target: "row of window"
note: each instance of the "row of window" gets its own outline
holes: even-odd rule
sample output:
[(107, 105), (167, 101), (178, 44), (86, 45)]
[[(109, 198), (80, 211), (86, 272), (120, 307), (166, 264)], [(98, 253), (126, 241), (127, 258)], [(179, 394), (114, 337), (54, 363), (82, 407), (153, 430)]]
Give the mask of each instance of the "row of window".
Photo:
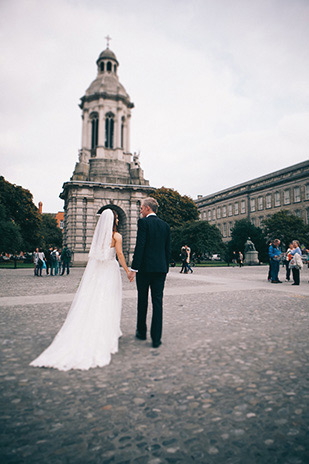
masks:
[[(270, 209), (273, 207), (279, 207), (282, 205), (288, 205), (292, 202), (297, 203), (301, 202), (301, 190), (300, 186), (295, 186), (292, 191), (293, 199), (291, 199), (291, 189), (285, 189), (283, 192), (283, 199), (279, 190), (273, 194), (269, 193), (264, 196), (258, 196), (260, 197), (250, 199), (250, 212), (261, 211), (265, 209)], [(246, 214), (246, 200), (242, 200), (239, 202), (235, 202), (234, 204), (224, 205), (225, 206), (209, 209), (202, 213), (203, 219), (210, 221), (223, 218), (229, 216), (236, 216), (240, 214)], [(309, 200), (309, 183), (305, 187), (305, 200)]]
[(239, 204), (238, 202), (234, 204), (235, 205), (230, 204), (227, 206), (225, 206), (209, 209), (207, 213), (205, 211), (203, 214), (203, 218), (208, 220), (209, 221), (223, 218), (229, 216), (233, 216), (233, 205), (234, 207), (234, 215), (243, 214), (247, 213), (246, 212), (246, 203), (243, 199), (240, 203), (240, 207), (239, 209)]
[[(232, 236), (231, 235), (231, 231), (235, 223), (235, 221), (229, 221), (231, 222), (220, 224), (217, 225), (217, 226), (221, 232), (224, 238)], [(254, 226), (259, 227), (263, 227), (263, 223), (265, 219), (269, 218), (271, 216), (269, 213), (266, 217), (262, 216), (253, 218), (251, 218), (251, 222)], [(303, 217), (302, 212), (301, 210), (297, 210), (295, 211), (295, 215), (301, 218), (305, 219), (305, 220), (309, 225), (309, 208), (307, 208), (305, 214), (305, 218)]]
[[(113, 113), (110, 112), (105, 115), (105, 142), (104, 144), (105, 148), (114, 149), (114, 119), (115, 117)], [(98, 145), (99, 123), (99, 117), (98, 113), (92, 113), (90, 117), (91, 117), (91, 149), (94, 150)], [(124, 131), (125, 119), (126, 118), (122, 117), (121, 130), (120, 138), (121, 138), (120, 142), (121, 148), (123, 148), (124, 142)]]

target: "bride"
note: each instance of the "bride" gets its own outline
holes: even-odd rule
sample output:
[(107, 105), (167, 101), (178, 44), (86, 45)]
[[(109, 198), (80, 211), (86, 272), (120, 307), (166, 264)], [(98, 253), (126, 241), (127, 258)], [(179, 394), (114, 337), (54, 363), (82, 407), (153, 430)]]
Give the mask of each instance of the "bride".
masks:
[(120, 322), (122, 298), (122, 286), (119, 265), (115, 258), (116, 252), (120, 264), (128, 275), (129, 271), (122, 250), (122, 237), (117, 231), (118, 218), (115, 211), (106, 208), (101, 215), (95, 230), (90, 250), (88, 263), (66, 319), (60, 330), (51, 344), (40, 356), (30, 363), (31, 366), (42, 367), (50, 367), (65, 371), (72, 369), (80, 369), (85, 370), (96, 367), (101, 367), (109, 364), (113, 353), (118, 352), (118, 340), (121, 335)]

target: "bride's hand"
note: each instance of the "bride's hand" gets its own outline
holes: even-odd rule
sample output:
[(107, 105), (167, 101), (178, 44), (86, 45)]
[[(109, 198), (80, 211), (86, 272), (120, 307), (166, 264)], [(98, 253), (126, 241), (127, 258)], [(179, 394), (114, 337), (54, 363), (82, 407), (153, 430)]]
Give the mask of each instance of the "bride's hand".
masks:
[(130, 270), (127, 274), (127, 276), (130, 282), (134, 282), (133, 281), (135, 277), (136, 272), (135, 272), (131, 270), (131, 272)]

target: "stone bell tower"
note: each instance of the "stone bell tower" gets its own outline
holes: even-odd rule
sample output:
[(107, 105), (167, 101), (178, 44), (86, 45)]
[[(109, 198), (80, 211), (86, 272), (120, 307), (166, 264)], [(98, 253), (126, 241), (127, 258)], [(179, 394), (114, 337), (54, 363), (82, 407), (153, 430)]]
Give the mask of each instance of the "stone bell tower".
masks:
[(123, 248), (127, 259), (131, 259), (134, 249), (141, 200), (150, 195), (155, 189), (149, 186), (149, 182), (144, 177), (138, 155), (130, 153), (130, 128), (131, 110), (135, 107), (123, 86), (119, 81), (118, 74), (119, 63), (115, 55), (109, 48), (109, 36), (108, 41), (107, 47), (100, 55), (96, 62), (97, 66), (97, 76), (88, 88), (79, 105), (82, 111), (82, 145), (76, 165), (71, 179), (63, 184), (63, 190), (60, 196), (65, 202), (64, 241), (72, 251), (74, 264), (81, 264), (86, 262), (98, 216), (107, 207), (114, 209), (119, 215), (119, 230), (123, 237)]

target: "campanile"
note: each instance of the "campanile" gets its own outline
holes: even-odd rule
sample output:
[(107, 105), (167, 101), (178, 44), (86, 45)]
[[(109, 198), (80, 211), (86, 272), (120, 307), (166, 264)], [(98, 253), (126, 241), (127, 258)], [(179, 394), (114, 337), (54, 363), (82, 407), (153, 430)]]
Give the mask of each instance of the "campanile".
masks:
[(82, 264), (86, 262), (98, 216), (105, 208), (113, 208), (119, 215), (119, 230), (123, 237), (123, 248), (127, 259), (131, 259), (134, 249), (141, 200), (150, 195), (155, 189), (149, 186), (149, 181), (145, 180), (138, 156), (130, 152), (130, 130), (131, 112), (134, 106), (128, 94), (118, 78), (119, 63), (114, 53), (109, 49), (109, 37), (107, 48), (100, 54), (96, 62), (97, 68), (97, 75), (86, 91), (80, 102), (80, 107), (82, 111), (82, 141), (78, 159), (71, 179), (63, 184), (63, 190), (60, 196), (64, 201), (64, 242), (73, 251), (73, 264)]

